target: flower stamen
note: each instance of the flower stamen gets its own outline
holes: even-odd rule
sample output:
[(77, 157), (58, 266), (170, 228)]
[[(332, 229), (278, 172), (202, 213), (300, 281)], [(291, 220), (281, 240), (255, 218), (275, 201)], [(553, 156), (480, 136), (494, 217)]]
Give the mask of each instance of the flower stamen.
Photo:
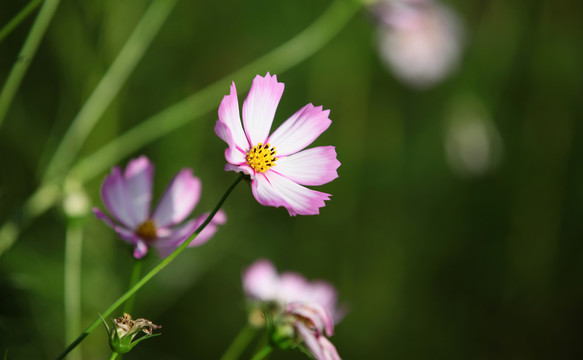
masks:
[(143, 239), (147, 241), (152, 241), (156, 239), (157, 237), (157, 233), (155, 224), (153, 220), (149, 219), (145, 221), (136, 228), (135, 233), (138, 236)]
[(278, 158), (274, 156), (276, 153), (275, 147), (271, 147), (269, 143), (265, 144), (259, 143), (255, 146), (247, 153), (246, 158), (247, 164), (253, 168), (257, 172), (265, 173), (268, 169), (274, 166)]

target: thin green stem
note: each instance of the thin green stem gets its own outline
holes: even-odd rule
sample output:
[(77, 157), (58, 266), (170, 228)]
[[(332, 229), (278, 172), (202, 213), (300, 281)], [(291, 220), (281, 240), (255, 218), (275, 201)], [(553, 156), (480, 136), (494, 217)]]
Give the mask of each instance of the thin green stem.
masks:
[[(134, 285), (105, 310), (101, 315), (104, 319), (109, 316), (120, 306), (132, 296), (152, 278), (174, 260), (178, 254), (180, 254), (209, 223), (221, 207), (224, 202), (236, 186), (243, 178), (240, 175), (227, 190), (205, 221), (201, 224), (197, 230), (166, 258), (165, 258)], [(58, 359), (62, 359), (96, 328), (98, 327), (101, 322), (101, 318), (98, 318), (75, 340), (56, 358)]]
[(280, 73), (286, 71), (309, 57), (326, 44), (349, 22), (362, 4), (355, 1), (337, 0), (311, 25), (290, 40), (267, 54), (185, 99), (148, 118), (132, 129), (116, 138), (92, 154), (79, 161), (70, 172), (73, 176), (83, 182), (88, 180), (101, 173), (113, 164), (124, 158), (143, 146), (216, 109), (216, 101), (224, 95), (229, 83), (234, 81), (240, 84), (248, 84), (252, 79), (251, 75), (269, 71)]
[(73, 120), (48, 165), (43, 178), (43, 182), (67, 171), (89, 134), (110, 104), (117, 95), (159, 31), (176, 3), (176, 0), (154, 0), (149, 6), (131, 35), (93, 92)]
[(255, 337), (256, 332), (256, 328), (252, 327), (248, 323), (238, 334), (222, 356), (220, 360), (233, 360), (238, 359), (240, 355), (247, 346), (251, 340)]
[(41, 4), (42, 0), (33, 0), (26, 6), (13, 18), (0, 30), (0, 42), (2, 42), (4, 38), (8, 35), (21, 23)]
[[(82, 249), (83, 231), (81, 225), (77, 223), (70, 223), (67, 228), (65, 243), (64, 284), (65, 333), (65, 339), (66, 343), (72, 341), (81, 330), (81, 263)], [(81, 355), (80, 348), (76, 351), (72, 353), (69, 359), (74, 360), (81, 360)]]
[(13, 99), (28, 68), (45, 33), (48, 26), (52, 19), (60, 0), (45, 0), (39, 13), (23, 46), (0, 94), (0, 127), (1, 127)]
[[(140, 277), (143, 261), (139, 259), (134, 259), (133, 262), (132, 275), (131, 273), (130, 282), (128, 288), (132, 288), (136, 284)], [(135, 300), (135, 293), (125, 302), (123, 310), (125, 314), (126, 313), (131, 314)]]
[(270, 346), (269, 344), (264, 347), (257, 353), (253, 356), (252, 360), (259, 360), (263, 359), (269, 355), (273, 349), (271, 345)]
[(113, 352), (110, 358), (110, 360), (114, 360), (118, 357), (118, 353), (117, 352)]

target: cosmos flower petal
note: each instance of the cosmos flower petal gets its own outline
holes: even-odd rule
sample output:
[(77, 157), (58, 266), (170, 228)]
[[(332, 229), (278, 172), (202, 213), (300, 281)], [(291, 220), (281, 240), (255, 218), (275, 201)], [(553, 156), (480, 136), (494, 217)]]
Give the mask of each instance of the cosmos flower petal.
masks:
[(321, 336), (318, 338), (318, 342), (322, 351), (325, 360), (341, 360), (336, 348), (335, 347), (326, 337)]
[(158, 227), (164, 227), (176, 224), (184, 220), (192, 211), (198, 202), (201, 194), (201, 183), (199, 178), (195, 177), (190, 169), (183, 169), (177, 174), (167, 188), (158, 205), (152, 217)]
[(289, 156), (278, 158), (276, 171), (282, 175), (295, 182), (302, 185), (322, 185), (331, 181), (338, 177), (337, 168), (340, 166), (334, 146), (323, 146), (304, 150)]
[(261, 259), (255, 262), (245, 270), (242, 276), (242, 281), (244, 290), (247, 295), (252, 298), (265, 301), (273, 300), (278, 290), (278, 281), (279, 281), (277, 272), (273, 264), (269, 260)]
[(229, 131), (228, 138), (223, 137), (217, 132), (220, 137), (232, 147), (237, 147), (245, 151), (249, 149), (249, 145), (242, 127), (239, 111), (239, 107), (235, 83), (233, 82), (230, 88), (230, 94), (225, 96), (221, 102), (218, 112), (219, 122), (224, 124)]
[(126, 183), (121, 171), (118, 167), (114, 167), (109, 175), (105, 179), (101, 189), (102, 198), (106, 207), (111, 214), (126, 227), (131, 228), (135, 228), (138, 224), (132, 210), (132, 206), (128, 196)]
[(322, 106), (315, 107), (311, 104), (307, 104), (288, 119), (276, 130), (272, 134), (267, 141), (273, 146), (276, 146), (277, 154), (280, 158), (297, 152), (309, 145), (325, 131), (331, 124), (329, 117), (330, 110), (323, 110)]
[(243, 173), (248, 175), (252, 178), (254, 178), (255, 174), (254, 170), (248, 165), (246, 164), (238, 165), (234, 165), (227, 163), (224, 168), (226, 172), (227, 171), (243, 172)]
[(133, 254), (134, 258), (139, 259), (143, 258), (147, 253), (148, 251), (148, 247), (146, 243), (141, 239), (137, 237), (135, 239), (135, 246)]
[(276, 110), (284, 90), (284, 84), (277, 82), (277, 75), (270, 76), (268, 72), (265, 77), (257, 75), (254, 79), (250, 90), (247, 97), (244, 102), (242, 110), (243, 116), (243, 121), (247, 138), (251, 147), (260, 143), (264, 143), (268, 137)]
[(120, 238), (131, 244), (133, 244), (134, 235), (133, 231), (117, 225), (105, 214), (98, 208), (95, 207), (91, 209), (97, 218), (97, 219), (102, 220), (105, 224), (114, 229)]
[[(166, 238), (161, 238), (153, 244), (157, 251), (160, 257), (166, 257), (191, 236), (206, 219), (210, 213), (206, 213), (174, 229), (170, 230)], [(218, 226), (226, 223), (227, 219), (226, 214), (221, 210), (219, 210), (208, 225), (204, 228), (188, 246), (189, 247), (199, 246), (205, 243), (215, 234), (218, 229)]]
[(248, 149), (248, 145), (243, 149), (235, 145), (234, 140), (233, 142), (231, 132), (226, 124), (218, 120), (215, 126), (215, 133), (222, 139), (230, 145), (225, 151), (225, 157), (228, 163), (235, 164), (241, 164), (246, 162), (246, 152)]
[(328, 336), (332, 336), (334, 331), (334, 324), (332, 318), (326, 309), (320, 304), (313, 302), (294, 302), (287, 305), (287, 312), (292, 314), (297, 315), (309, 320), (314, 326), (318, 335), (321, 335), (325, 331)]
[(152, 184), (154, 167), (146, 156), (142, 156), (138, 158), (131, 160), (125, 169), (124, 176), (126, 184), (127, 196), (129, 200), (132, 211), (135, 216), (138, 223), (141, 223), (149, 217), (152, 194)]
[(326, 206), (324, 200), (329, 200), (330, 194), (320, 192), (306, 188), (281, 175), (275, 171), (269, 171), (263, 174), (257, 174), (256, 178), (252, 182), (252, 191), (254, 196), (258, 202), (264, 205), (278, 207), (282, 206), (286, 208), (291, 216), (300, 215), (314, 215), (319, 214), (319, 208)]
[(312, 355), (318, 360), (326, 360), (317, 337), (314, 333), (303, 324), (299, 322), (296, 323), (296, 328), (300, 335), (305, 345)]

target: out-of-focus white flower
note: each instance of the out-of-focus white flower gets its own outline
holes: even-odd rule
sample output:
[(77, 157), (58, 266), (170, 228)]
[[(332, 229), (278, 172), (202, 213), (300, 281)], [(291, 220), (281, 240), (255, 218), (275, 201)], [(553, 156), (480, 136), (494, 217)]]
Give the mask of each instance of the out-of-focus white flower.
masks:
[(449, 165), (456, 174), (466, 177), (475, 177), (483, 175), (495, 167), (501, 159), (503, 150), (501, 137), (494, 124), (490, 119), (485, 108), (478, 99), (465, 97), (455, 100), (447, 120), (444, 140), (446, 156)]
[(436, 1), (428, 0), (383, 0), (373, 7), (373, 12), (380, 20), (378, 35), (379, 50), (382, 60), (395, 76), (408, 85), (418, 88), (428, 88), (443, 80), (458, 66), (462, 45), (462, 28), (459, 18), (451, 9)]

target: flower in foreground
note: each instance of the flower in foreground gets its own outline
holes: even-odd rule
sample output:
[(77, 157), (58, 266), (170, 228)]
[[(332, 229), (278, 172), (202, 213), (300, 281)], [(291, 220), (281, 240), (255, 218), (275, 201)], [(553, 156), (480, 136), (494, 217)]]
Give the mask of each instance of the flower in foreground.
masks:
[(419, 88), (427, 88), (441, 81), (455, 69), (458, 64), (461, 53), (462, 43), (462, 33), (459, 19), (455, 13), (444, 5), (432, 0), (382, 0), (373, 9), (374, 14), (380, 19), (379, 34), (379, 45), (381, 57), (397, 78), (409, 85)]
[[(98, 208), (93, 208), (96, 217), (114, 229), (120, 238), (134, 246), (133, 256), (138, 259), (146, 255), (149, 247), (153, 247), (160, 257), (166, 257), (188, 238), (208, 217), (208, 213), (202, 215), (183, 224), (178, 226), (192, 211), (198, 202), (201, 194), (201, 181), (193, 175), (191, 169), (183, 169), (174, 177), (162, 196), (155, 210), (151, 214), (150, 209), (154, 167), (146, 156), (142, 156), (130, 161), (123, 173), (119, 167), (114, 167), (109, 175), (105, 179), (101, 189), (102, 198), (106, 208), (119, 225), (113, 221)], [(218, 226), (226, 223), (226, 215), (220, 210), (208, 225), (197, 236), (188, 246), (197, 246), (203, 244), (210, 239), (217, 230)]]
[(289, 272), (278, 274), (272, 263), (267, 260), (258, 260), (243, 272), (243, 285), (246, 295), (251, 299), (252, 307), (250, 318), (251, 323), (256, 326), (266, 325), (266, 320), (264, 314), (267, 315), (273, 329), (271, 336), (272, 342), (282, 348), (292, 348), (303, 344), (317, 360), (331, 360), (340, 359), (335, 347), (327, 338), (333, 335), (334, 323), (340, 321), (343, 315), (337, 305), (337, 292), (331, 284), (323, 281), (308, 282), (304, 277), (297, 273)]
[(268, 74), (264, 77), (256, 76), (247, 97), (243, 103), (241, 120), (235, 83), (232, 83), (229, 95), (224, 96), (219, 108), (215, 132), (229, 146), (225, 152), (227, 163), (224, 170), (242, 172), (250, 177), (253, 195), (261, 205), (286, 208), (291, 216), (299, 215), (314, 215), (319, 213), (319, 208), (323, 207), (331, 195), (304, 187), (323, 185), (338, 177), (337, 169), (340, 165), (334, 146), (322, 146), (303, 150), (330, 126), (329, 110), (323, 110), (322, 106), (305, 105), (270, 134), (273, 119), (284, 89), (284, 84), (277, 82), (277, 76)]
[[(160, 335), (161, 334), (153, 334), (153, 330), (161, 328), (161, 326), (153, 324), (152, 322), (146, 319), (140, 318), (133, 320), (131, 316), (126, 312), (123, 316), (113, 320), (114, 325), (110, 331), (105, 321), (104, 323), (110, 335), (109, 343), (112, 350), (117, 353), (124, 354), (130, 351), (140, 342), (148, 338)], [(143, 333), (146, 334), (138, 338), (136, 338), (139, 333)]]

